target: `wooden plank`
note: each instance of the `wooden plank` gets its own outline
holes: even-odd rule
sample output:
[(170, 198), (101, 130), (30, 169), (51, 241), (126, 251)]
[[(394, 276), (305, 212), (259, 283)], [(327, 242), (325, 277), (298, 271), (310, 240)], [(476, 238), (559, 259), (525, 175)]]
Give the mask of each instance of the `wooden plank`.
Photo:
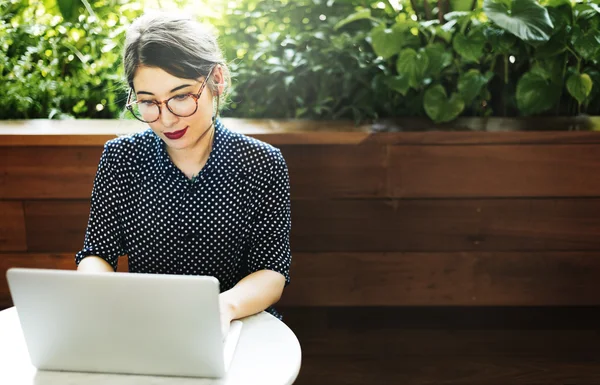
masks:
[(343, 356), (329, 356), (325, 359), (321, 357), (303, 356), (302, 368), (295, 384), (359, 385), (380, 384), (425, 385), (439, 384), (450, 385), (532, 385), (597, 384), (600, 377), (600, 361), (597, 357), (598, 351), (593, 351), (589, 358), (555, 359), (538, 358), (473, 356), (428, 356), (424, 357), (377, 355), (357, 355), (350, 358)]
[[(327, 144), (354, 145), (362, 143), (397, 144), (488, 144), (559, 143), (600, 143), (600, 129), (600, 117), (582, 117), (491, 118), (460, 118), (445, 124), (435, 124), (431, 120), (422, 118), (405, 118), (360, 124), (348, 121), (279, 120), (223, 118), (224, 125), (233, 131), (248, 135), (275, 145), (302, 145)], [(107, 141), (119, 135), (135, 133), (147, 127), (134, 120), (80, 120), (62, 121), (37, 119), (35, 120), (7, 121), (0, 122), (0, 146), (101, 146)]]
[(599, 308), (560, 307), (540, 308), (521, 307), (517, 308), (492, 307), (480, 308), (396, 307), (391, 308), (365, 307), (331, 308), (281, 307), (284, 320), (297, 336), (304, 350), (302, 367), (297, 384), (444, 384), (477, 385), (532, 384), (593, 384), (600, 374), (598, 367), (600, 359)]
[(586, 145), (457, 146), (391, 146), (390, 151), (390, 162), (389, 173), (391, 197), (424, 197), (429, 198), (452, 197), (565, 197), (600, 196), (600, 178), (589, 177), (600, 169), (600, 144)]
[[(33, 253), (0, 253), (0, 310), (13, 306), (6, 278), (6, 271), (10, 268), (16, 267), (23, 268), (57, 269), (60, 270), (72, 270), (76, 269), (74, 254), (60, 253), (51, 253), (47, 254)], [(128, 272), (126, 257), (120, 257), (117, 272)]]
[[(105, 119), (62, 121), (37, 119), (33, 120), (7, 121), (0, 122), (0, 147), (5, 146), (101, 146), (107, 141), (113, 139), (117, 136), (133, 134), (144, 130), (148, 127), (134, 120), (119, 120)], [(349, 121), (318, 121), (296, 120), (261, 120), (224, 118), (223, 122), (230, 130), (254, 137), (274, 145), (307, 144), (342, 144), (357, 145), (369, 137), (370, 125), (357, 125)]]
[(23, 206), (21, 202), (11, 201), (0, 201), (0, 251), (22, 251), (26, 250), (26, 233)]
[(285, 146), (281, 148), (289, 170), (292, 197), (296, 199), (320, 197), (350, 198), (355, 197), (385, 197), (387, 193), (387, 159), (386, 148), (379, 146), (325, 146)]
[(600, 305), (600, 299), (597, 294), (600, 290), (600, 252), (455, 252), (451, 253), (294, 253), (291, 270), (292, 283), (286, 288), (281, 301), (282, 306), (517, 306)]
[(76, 198), (85, 199), (90, 197), (94, 179), (102, 151), (102, 147), (15, 147), (3, 149), (0, 153), (0, 196), (13, 199), (43, 199), (47, 198), (66, 199)]
[(78, 200), (73, 201), (29, 201), (25, 202), (25, 215), (27, 226), (28, 252), (78, 252), (83, 246), (84, 238), (90, 211), (90, 201)]
[(393, 251), (555, 251), (600, 250), (600, 199), (460, 199), (408, 200), (339, 200), (324, 201), (296, 200), (292, 202), (292, 247), (295, 252), (352, 252)]
[[(455, 251), (600, 251), (600, 199), (451, 199), (447, 200), (293, 200), (292, 205), (292, 227), (291, 244), (294, 252), (395, 252), (424, 251), (428, 252)], [(89, 211), (89, 201), (40, 201), (27, 201), (25, 207), (29, 251), (42, 252), (73, 252), (82, 247)]]

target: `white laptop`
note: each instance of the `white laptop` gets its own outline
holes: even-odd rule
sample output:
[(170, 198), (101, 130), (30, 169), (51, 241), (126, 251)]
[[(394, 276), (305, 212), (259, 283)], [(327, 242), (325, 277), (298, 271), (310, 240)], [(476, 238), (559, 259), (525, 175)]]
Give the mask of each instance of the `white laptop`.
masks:
[(12, 268), (7, 271), (8, 284), (20, 321), (32, 363), (37, 369), (48, 370), (218, 378), (224, 376), (231, 362), (240, 335), (242, 322), (234, 321), (226, 338), (222, 336), (219, 308), (219, 283), (215, 277), (121, 273), (86, 273), (62, 270)]

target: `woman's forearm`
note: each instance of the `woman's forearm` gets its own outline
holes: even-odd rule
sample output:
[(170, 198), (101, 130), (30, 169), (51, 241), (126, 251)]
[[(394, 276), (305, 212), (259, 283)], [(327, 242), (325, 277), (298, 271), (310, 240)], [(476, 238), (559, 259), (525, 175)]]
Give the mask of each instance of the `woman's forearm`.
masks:
[(260, 312), (279, 301), (285, 286), (285, 277), (279, 273), (271, 270), (260, 270), (247, 276), (240, 281), (231, 289), (221, 294), (220, 297), (221, 305), (227, 308), (230, 312), (231, 319), (237, 319), (252, 315)]
[(114, 272), (112, 266), (102, 258), (97, 256), (90, 255), (81, 260), (78, 266), (77, 271), (84, 272)]

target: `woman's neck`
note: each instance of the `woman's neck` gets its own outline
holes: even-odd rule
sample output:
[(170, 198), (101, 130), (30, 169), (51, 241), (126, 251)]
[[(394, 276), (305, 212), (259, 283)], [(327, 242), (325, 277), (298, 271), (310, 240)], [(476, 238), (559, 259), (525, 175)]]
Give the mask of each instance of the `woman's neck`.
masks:
[(167, 152), (173, 163), (190, 179), (201, 171), (207, 162), (212, 150), (213, 144), (215, 128), (213, 124), (199, 139), (194, 145), (183, 149), (175, 149), (167, 148)]

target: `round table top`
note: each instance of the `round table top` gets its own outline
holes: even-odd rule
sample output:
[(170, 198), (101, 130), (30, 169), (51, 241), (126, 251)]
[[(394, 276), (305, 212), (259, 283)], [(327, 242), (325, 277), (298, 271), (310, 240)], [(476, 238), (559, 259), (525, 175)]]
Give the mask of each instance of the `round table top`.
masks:
[(31, 364), (16, 309), (13, 307), (0, 312), (0, 384), (23, 385), (98, 385), (102, 384), (119, 385), (141, 384), (150, 385), (236, 385), (240, 384), (283, 385), (292, 384), (298, 375), (301, 363), (301, 349), (297, 337), (283, 322), (265, 312), (242, 319), (243, 325), (232, 363), (225, 377), (218, 379), (151, 376), (49, 371), (39, 371)]

